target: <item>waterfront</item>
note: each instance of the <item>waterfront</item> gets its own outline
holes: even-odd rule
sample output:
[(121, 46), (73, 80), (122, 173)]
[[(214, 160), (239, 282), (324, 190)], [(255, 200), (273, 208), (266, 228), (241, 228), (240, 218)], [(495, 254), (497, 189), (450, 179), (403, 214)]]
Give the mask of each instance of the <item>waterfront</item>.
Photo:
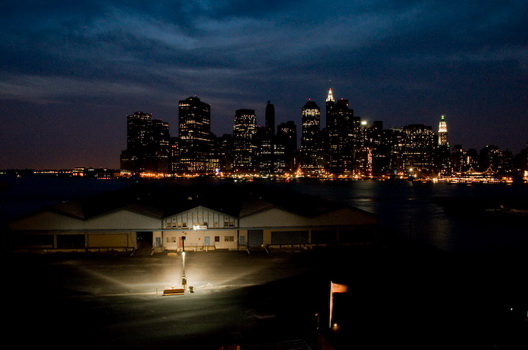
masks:
[[(272, 343), (302, 338), (313, 346), (317, 312), (323, 324), (327, 323), (329, 280), (349, 284), (349, 292), (336, 301), (336, 320), (344, 322), (342, 346), (337, 349), (385, 349), (389, 348), (424, 349), (523, 349), (526, 345), (526, 297), (528, 290), (525, 282), (526, 252), (525, 222), (489, 216), (487, 207), (526, 199), (526, 186), (486, 185), (476, 186), (414, 183), (405, 181), (387, 182), (360, 181), (356, 182), (306, 182), (265, 184), (341, 201), (379, 215), (385, 239), (379, 246), (329, 250), (317, 250), (300, 253), (279, 252), (247, 254), (243, 252), (188, 253), (186, 269), (189, 284), (195, 287), (195, 293), (165, 298), (158, 292), (181, 279), (181, 256), (156, 255), (148, 257), (67, 254), (3, 257), (2, 264), (7, 273), (1, 299), (17, 305), (3, 316), (11, 321), (6, 329), (16, 340), (20, 347), (44, 344), (60, 349), (82, 344), (89, 348), (128, 349), (171, 346), (182, 349), (217, 349), (221, 345)], [(135, 184), (131, 182), (76, 179), (14, 179), (13, 185), (1, 192), (4, 215), (18, 215), (41, 206)], [(438, 202), (438, 198), (456, 199), (465, 210), (461, 214), (457, 206), (447, 206)], [(32, 331), (32, 337), (25, 336), (28, 325)]]
[[(512, 203), (528, 209), (528, 184), (467, 184), (427, 183), (404, 181), (352, 181), (350, 182), (301, 182), (290, 184), (277, 184), (297, 191), (343, 202), (375, 214), (379, 216), (382, 228), (387, 236), (414, 240), (445, 250), (454, 252), (475, 251), (511, 246), (528, 242), (527, 225), (528, 217), (507, 217), (491, 214), (493, 210)], [(463, 206), (453, 205), (462, 202)]]
[[(513, 204), (528, 209), (528, 184), (472, 184), (427, 183), (404, 181), (296, 181), (287, 183), (281, 182), (261, 182), (264, 184), (342, 202), (378, 215), (384, 237), (410, 239), (448, 251), (458, 252), (475, 251), (511, 246), (528, 242), (526, 231), (527, 216), (498, 216), (493, 210)], [(7, 185), (0, 193), (0, 208), (2, 213), (0, 218), (4, 223), (11, 218), (28, 213), (46, 206), (81, 197), (135, 185), (135, 181), (122, 179), (106, 180), (33, 176), (19, 178), (0, 178)], [(189, 180), (173, 180), (183, 184), (192, 182)], [(205, 180), (213, 185), (221, 180)]]

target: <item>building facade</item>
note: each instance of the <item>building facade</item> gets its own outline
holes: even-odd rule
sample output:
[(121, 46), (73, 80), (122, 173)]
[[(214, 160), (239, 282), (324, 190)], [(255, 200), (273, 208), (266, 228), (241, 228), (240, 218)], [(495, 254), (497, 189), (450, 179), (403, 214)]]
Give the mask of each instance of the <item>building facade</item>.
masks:
[(257, 129), (256, 117), (255, 110), (249, 109), (238, 109), (235, 114), (233, 128), (233, 137), (234, 147), (233, 151), (234, 155), (233, 166), (233, 171), (241, 173), (254, 173), (257, 169), (257, 146), (255, 140)]
[(111, 193), (56, 205), (11, 221), (8, 226), (14, 252), (93, 252), (110, 251), (133, 252), (146, 248), (150, 253), (189, 250), (204, 251), (218, 249), (236, 250), (323, 246), (345, 244), (369, 244), (375, 241), (378, 233), (378, 220), (376, 216), (361, 210), (318, 198), (291, 193), (278, 192), (266, 187), (209, 187), (191, 188), (154, 186)]
[(176, 168), (189, 173), (212, 173), (216, 167), (214, 160), (213, 147), (213, 141), (211, 131), (211, 110), (210, 105), (202, 101), (197, 97), (191, 97), (179, 101), (179, 137), (178, 158), (176, 161), (178, 164)]
[(171, 151), (169, 129), (169, 123), (156, 119), (152, 119), (152, 114), (140, 112), (136, 112), (127, 116), (127, 148), (121, 152), (120, 163), (121, 172), (134, 175), (147, 172), (158, 173), (167, 173), (170, 171)]
[(402, 153), (403, 166), (402, 171), (406, 174), (412, 177), (419, 177), (434, 174), (435, 172), (434, 156), (435, 144), (435, 135), (430, 126), (419, 124), (412, 124), (402, 128), (403, 138), (403, 155)]
[(281, 123), (277, 126), (277, 133), (276, 137), (277, 145), (283, 148), (284, 162), (284, 173), (292, 173), (296, 170), (297, 164), (297, 129), (296, 125), (294, 121), (289, 121)]
[(321, 114), (319, 106), (312, 100), (308, 100), (303, 107), (301, 111), (302, 121), (300, 152), (300, 156), (299, 161), (302, 172), (307, 175), (320, 175), (324, 170), (324, 160), (322, 140), (320, 126), (320, 122)]

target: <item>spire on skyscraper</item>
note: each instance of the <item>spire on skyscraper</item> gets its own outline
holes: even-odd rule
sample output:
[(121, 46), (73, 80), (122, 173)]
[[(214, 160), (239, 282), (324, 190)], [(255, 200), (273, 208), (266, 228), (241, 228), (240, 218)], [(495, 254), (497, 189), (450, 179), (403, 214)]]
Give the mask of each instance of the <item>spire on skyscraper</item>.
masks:
[(326, 101), (327, 102), (335, 102), (333, 95), (332, 88), (329, 88), (328, 95)]
[(438, 132), (440, 133), (443, 132), (447, 132), (447, 124), (445, 120), (445, 116), (443, 115), (442, 114), (439, 124), (439, 128)]
[(438, 137), (438, 145), (441, 146), (447, 146), (448, 144), (447, 133), (448, 135), (447, 125), (444, 114), (442, 115), (439, 122)]

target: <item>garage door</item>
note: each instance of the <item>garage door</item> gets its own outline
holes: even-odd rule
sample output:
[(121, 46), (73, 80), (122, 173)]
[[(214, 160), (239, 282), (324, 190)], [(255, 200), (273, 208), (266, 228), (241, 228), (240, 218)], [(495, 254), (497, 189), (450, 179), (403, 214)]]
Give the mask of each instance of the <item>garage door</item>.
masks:
[(248, 245), (251, 247), (258, 247), (262, 246), (263, 242), (263, 230), (248, 230)]
[(308, 236), (308, 231), (271, 231), (271, 244), (302, 244), (309, 243), (308, 240), (309, 234)]

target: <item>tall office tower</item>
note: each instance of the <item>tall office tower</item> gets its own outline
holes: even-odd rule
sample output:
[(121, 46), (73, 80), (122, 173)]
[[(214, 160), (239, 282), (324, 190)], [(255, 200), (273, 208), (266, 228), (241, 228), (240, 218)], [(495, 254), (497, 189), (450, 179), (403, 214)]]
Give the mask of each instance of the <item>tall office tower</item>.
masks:
[(320, 109), (314, 101), (308, 100), (301, 110), (302, 118), (301, 144), (300, 155), (300, 162), (301, 168), (307, 175), (316, 175), (322, 172), (324, 168), (324, 158), (322, 152), (322, 144), (320, 128)]
[(281, 146), (283, 149), (283, 153), (284, 172), (294, 172), (296, 169), (297, 138), (297, 129), (294, 121), (289, 121), (282, 123), (277, 126), (277, 133), (276, 144)]
[(149, 168), (154, 170), (157, 173), (168, 173), (171, 168), (170, 159), (171, 161), (171, 150), (169, 128), (169, 123), (156, 119), (152, 119), (152, 140), (150, 154), (152, 155), (151, 160), (151, 165)]
[[(276, 164), (275, 156), (276, 150), (275, 135), (275, 109), (273, 104), (268, 101), (265, 111), (265, 127), (259, 127), (256, 135), (255, 142), (257, 154), (257, 159), (259, 172), (263, 174), (273, 174), (277, 171), (276, 166), (280, 166), (280, 164)], [(280, 152), (280, 149), (276, 151)]]
[(169, 124), (160, 120), (152, 119), (152, 114), (140, 112), (135, 113), (127, 116), (127, 149), (121, 152), (120, 162), (121, 171), (133, 174), (137, 174), (146, 172), (169, 173), (170, 145)]
[(480, 150), (478, 158), (479, 166), (479, 171), (485, 171), (489, 169), (503, 173), (503, 171), (507, 162), (504, 161), (505, 157), (505, 152), (501, 151), (499, 147), (495, 145), (487, 145), (482, 149)]
[[(374, 153), (375, 145), (372, 130), (366, 121), (360, 123), (358, 135), (355, 139), (351, 139), (354, 146), (352, 150), (353, 154), (352, 160), (354, 165), (353, 169), (354, 175), (365, 177), (369, 177), (373, 175)], [(345, 157), (347, 156), (345, 152)]]
[(348, 100), (344, 99), (340, 99), (335, 103), (331, 88), (327, 97), (326, 108), (326, 120), (327, 144), (327, 155), (329, 171), (334, 174), (350, 173), (355, 169), (354, 155), (359, 155), (359, 153), (354, 151), (360, 147), (360, 117), (354, 117), (354, 111), (349, 108)]
[(265, 113), (265, 126), (266, 134), (269, 135), (274, 136), (275, 134), (275, 108), (273, 104), (272, 105), (270, 101), (268, 101), (266, 106)]
[(437, 138), (438, 138), (437, 143), (436, 155), (435, 164), (437, 172), (441, 175), (446, 175), (451, 173), (450, 156), (450, 147), (448, 141), (448, 135), (447, 124), (445, 120), (445, 116), (443, 114), (440, 119), (439, 124)]
[(386, 139), (387, 145), (389, 149), (388, 156), (388, 169), (390, 174), (395, 176), (397, 175), (399, 176), (404, 174), (404, 166), (403, 155), (405, 147), (404, 134), (402, 128), (392, 128), (387, 130), (386, 135)]
[(171, 137), (170, 140), (170, 165), (169, 163), (171, 173), (178, 173), (186, 171), (186, 169), (179, 169), (179, 162), (178, 164), (179, 158), (179, 137)]
[(482, 169), (480, 164), (479, 163), (479, 152), (475, 149), (468, 149), (465, 154), (466, 158), (465, 163), (466, 167), (467, 168), (463, 170), (470, 170), (472, 167), (474, 171), (475, 170)]
[(439, 122), (438, 135), (438, 145), (441, 146), (448, 146), (448, 135), (447, 124), (445, 120), (445, 116), (443, 114)]
[(424, 175), (429, 175), (435, 173), (434, 161), (435, 139), (435, 134), (432, 130), (432, 127), (421, 124), (414, 124), (403, 127), (403, 140), (404, 144), (403, 155), (403, 171), (410, 176), (418, 177)]
[(368, 128), (367, 137), (369, 146), (372, 150), (372, 172), (374, 176), (390, 175), (390, 144), (389, 139), (390, 131), (384, 129), (382, 121), (374, 121), (372, 125)]
[(330, 87), (328, 93), (326, 100), (326, 124), (325, 124), (327, 129), (330, 123), (331, 124), (332, 124), (331, 120), (333, 116), (332, 112), (334, 108), (335, 102), (333, 95), (333, 91)]
[(220, 171), (229, 173), (233, 171), (233, 163), (234, 159), (233, 152), (234, 147), (233, 134), (224, 134), (221, 136), (216, 138), (216, 146), (217, 154), (219, 161), (219, 167)]
[(179, 101), (179, 160), (178, 158), (179, 168), (191, 173), (209, 173), (215, 170), (212, 161), (212, 143), (213, 143), (210, 126), (210, 105), (201, 101), (198, 97), (191, 97)]
[(462, 173), (467, 167), (467, 152), (463, 150), (462, 145), (454, 145), (453, 150), (450, 155), (450, 162), (452, 170), (452, 172), (457, 173)]
[(254, 138), (257, 131), (256, 116), (255, 111), (250, 109), (238, 109), (235, 114), (233, 130), (233, 141), (234, 145), (233, 154), (233, 169), (235, 172), (248, 173), (256, 172), (256, 147)]

